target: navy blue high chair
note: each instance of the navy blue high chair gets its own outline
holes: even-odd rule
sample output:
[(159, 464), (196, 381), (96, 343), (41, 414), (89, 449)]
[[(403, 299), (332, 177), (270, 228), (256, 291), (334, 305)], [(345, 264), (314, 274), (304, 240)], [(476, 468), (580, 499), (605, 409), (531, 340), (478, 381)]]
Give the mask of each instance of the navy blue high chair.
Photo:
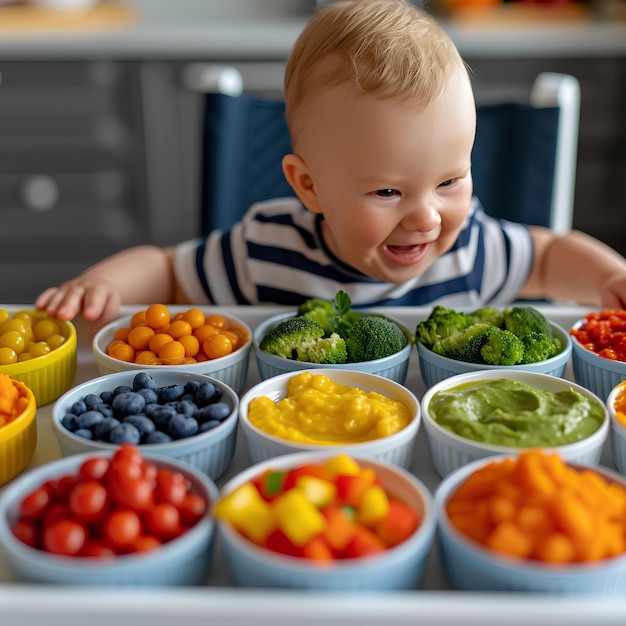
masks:
[[(502, 102), (477, 105), (477, 134), (472, 156), (474, 189), (488, 214), (517, 222), (546, 226), (561, 234), (571, 229), (572, 220), (580, 98), (579, 82), (571, 75), (544, 73), (538, 76), (532, 87), (528, 102)], [(214, 229), (227, 229), (256, 201), (295, 194), (283, 176), (281, 161), (290, 148), (283, 103), (246, 95), (230, 95), (223, 93), (205, 93), (202, 193), (203, 235)]]

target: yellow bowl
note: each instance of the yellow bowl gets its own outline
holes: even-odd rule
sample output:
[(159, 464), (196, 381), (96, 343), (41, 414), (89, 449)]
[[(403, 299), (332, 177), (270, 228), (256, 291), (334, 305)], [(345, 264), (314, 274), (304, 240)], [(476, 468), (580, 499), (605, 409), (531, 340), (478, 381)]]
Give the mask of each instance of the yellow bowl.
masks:
[[(61, 329), (61, 334), (67, 339), (62, 345), (46, 354), (24, 361), (8, 365), (0, 365), (0, 374), (7, 374), (13, 379), (23, 382), (34, 394), (37, 406), (45, 405), (55, 400), (72, 387), (76, 373), (77, 361), (77, 335), (75, 326), (72, 322), (55, 319)], [(31, 315), (39, 319), (45, 319), (49, 317), (42, 311), (29, 311)]]
[(27, 406), (21, 414), (0, 428), (0, 485), (6, 483), (25, 469), (34, 454), (37, 442), (36, 409), (36, 401), (33, 393), (24, 383), (13, 380), (14, 385), (22, 387), (26, 392), (29, 399)]

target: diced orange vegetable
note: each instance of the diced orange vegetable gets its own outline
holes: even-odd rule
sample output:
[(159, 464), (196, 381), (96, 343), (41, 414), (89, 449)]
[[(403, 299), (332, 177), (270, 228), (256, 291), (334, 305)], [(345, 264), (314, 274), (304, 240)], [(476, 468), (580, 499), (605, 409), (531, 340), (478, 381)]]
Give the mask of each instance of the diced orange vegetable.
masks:
[(351, 516), (347, 514), (345, 507), (335, 505), (324, 508), (322, 513), (326, 519), (327, 523), (322, 535), (333, 550), (338, 551), (342, 551), (352, 539), (356, 531), (356, 525), (354, 521), (354, 512)]
[(376, 523), (375, 531), (388, 546), (394, 546), (405, 540), (415, 532), (419, 525), (420, 521), (418, 513), (402, 502), (396, 499), (391, 499), (388, 514)]
[(374, 484), (376, 479), (375, 473), (369, 468), (363, 468), (357, 475), (348, 475), (342, 474), (337, 476), (335, 480), (337, 488), (338, 497), (342, 499), (347, 504), (356, 508), (358, 507), (366, 489)]
[(373, 555), (384, 551), (386, 547), (382, 540), (372, 531), (362, 526), (357, 526), (355, 534), (342, 553), (345, 558), (355, 558)]
[(334, 556), (331, 548), (324, 537), (315, 537), (302, 547), (302, 555), (307, 558), (317, 561), (324, 562), (329, 562), (333, 560)]
[(619, 483), (609, 481), (599, 473), (589, 469), (579, 470), (569, 466), (555, 453), (548, 454), (538, 450), (526, 450), (514, 458), (488, 463), (470, 476), (448, 500), (446, 508), (450, 522), (462, 533), (494, 550), (518, 557), (557, 562), (594, 561), (625, 553), (626, 549), (626, 488)]

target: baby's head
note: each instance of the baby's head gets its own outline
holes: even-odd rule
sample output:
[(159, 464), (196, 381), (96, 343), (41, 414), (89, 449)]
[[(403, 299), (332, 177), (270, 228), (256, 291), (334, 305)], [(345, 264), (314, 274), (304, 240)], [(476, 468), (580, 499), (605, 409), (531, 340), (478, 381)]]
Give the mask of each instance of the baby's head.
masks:
[(452, 75), (465, 66), (455, 45), (432, 17), (416, 7), (402, 0), (347, 0), (334, 3), (319, 11), (311, 20), (297, 41), (286, 66), (284, 82), (287, 120), (294, 149), (297, 153), (300, 135), (306, 127), (308, 116), (300, 114), (312, 95), (325, 88), (349, 81), (361, 92), (383, 99), (410, 100), (422, 109), (441, 95)]

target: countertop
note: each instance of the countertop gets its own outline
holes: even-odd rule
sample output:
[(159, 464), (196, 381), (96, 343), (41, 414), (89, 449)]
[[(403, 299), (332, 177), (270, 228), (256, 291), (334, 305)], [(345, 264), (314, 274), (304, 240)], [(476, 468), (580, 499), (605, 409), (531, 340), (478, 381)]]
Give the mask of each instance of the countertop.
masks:
[[(93, 58), (149, 60), (156, 59), (247, 60), (284, 60), (310, 15), (304, 14), (260, 16), (256, 13), (248, 18), (226, 15), (215, 16), (208, 5), (205, 11), (199, 10), (187, 15), (183, 9), (175, 13), (148, 12), (130, 3), (118, 6), (119, 16), (117, 23), (110, 13), (116, 5), (100, 7), (109, 11), (109, 19), (99, 22), (87, 13), (82, 21), (78, 15), (64, 21), (39, 19), (29, 24), (24, 20), (12, 26), (0, 5), (0, 59), (80, 59)], [(486, 58), (615, 57), (626, 57), (626, 21), (603, 19), (590, 15), (585, 17), (566, 19), (528, 19), (515, 16), (505, 19), (441, 19), (442, 24), (465, 57)]]
[[(500, 626), (503, 622), (510, 626), (555, 626), (563, 624), (570, 626), (623, 626), (626, 622), (626, 599), (591, 598), (525, 594), (456, 592), (450, 588), (440, 563), (437, 548), (433, 547), (421, 588), (415, 591), (398, 593), (338, 594), (274, 590), (255, 590), (232, 587), (217, 543), (211, 572), (205, 586), (180, 589), (119, 589), (97, 590), (14, 584), (0, 555), (0, 623), (10, 626), (36, 626), (44, 622), (48, 626), (168, 626), (204, 626), (208, 625), (243, 626), (250, 624), (277, 626), (297, 623), (301, 626), (357, 626), (421, 624), (427, 626)], [(52, 403), (37, 409), (38, 445), (30, 468), (58, 457), (60, 453), (50, 422)], [(433, 491), (440, 479), (431, 465), (423, 431), (420, 429), (412, 471)], [(79, 342), (77, 383), (98, 375), (97, 368), (90, 347), (88, 327), (78, 323)], [(266, 317), (289, 309), (269, 307), (213, 307), (223, 313), (238, 315), (253, 328)], [(586, 307), (537, 307), (561, 326), (568, 328), (586, 312)], [(430, 309), (411, 307), (391, 307), (383, 310), (410, 327), (426, 317)], [(412, 355), (406, 385), (420, 400), (424, 390), (415, 350)], [(226, 474), (217, 481), (221, 484), (249, 462), (239, 437), (234, 459)], [(259, 378), (252, 353), (246, 385), (252, 384)], [(601, 460), (603, 465), (612, 466), (608, 444)], [(573, 376), (570, 362), (565, 377)], [(126, 315), (137, 308), (122, 311)]]

